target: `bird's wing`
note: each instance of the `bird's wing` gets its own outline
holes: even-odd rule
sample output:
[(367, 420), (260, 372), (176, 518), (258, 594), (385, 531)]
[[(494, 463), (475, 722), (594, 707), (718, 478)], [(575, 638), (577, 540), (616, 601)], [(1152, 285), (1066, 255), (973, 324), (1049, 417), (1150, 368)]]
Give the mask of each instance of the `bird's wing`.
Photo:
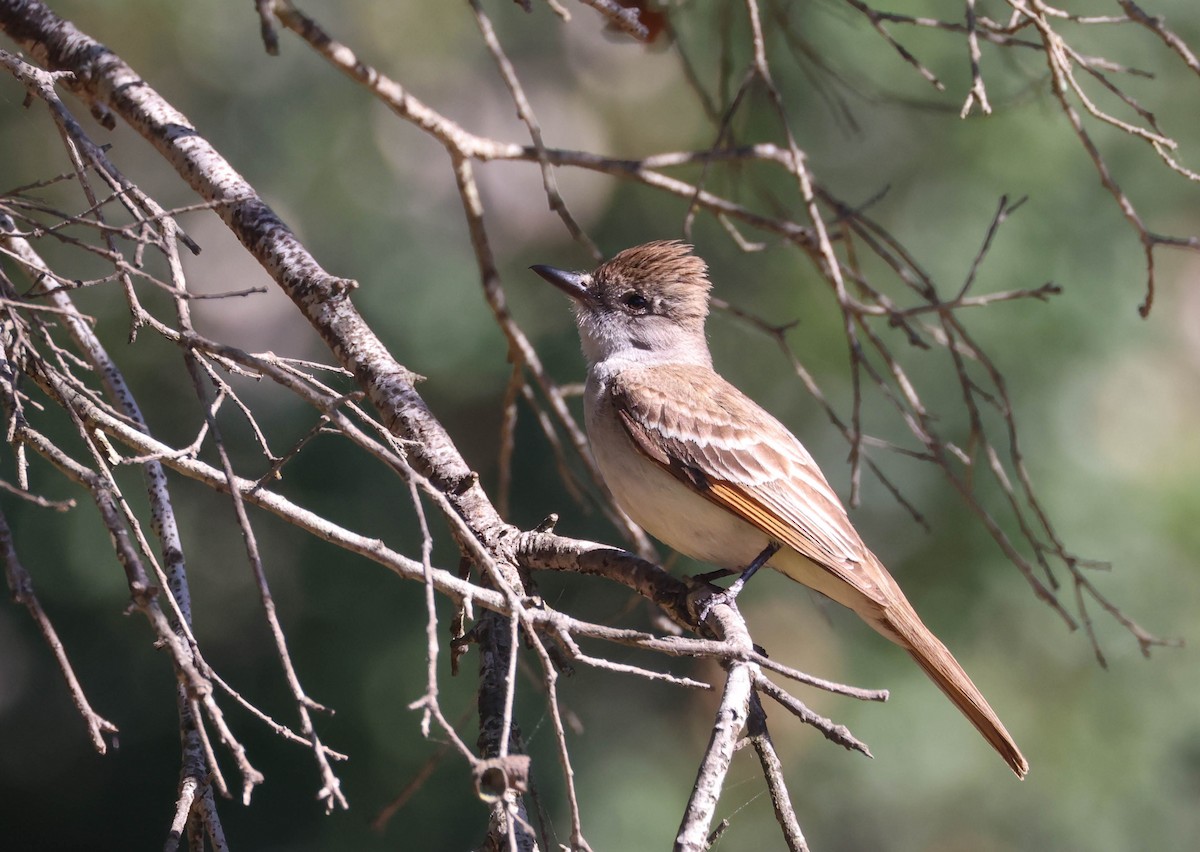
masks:
[(753, 525), (774, 541), (794, 549), (871, 603), (884, 608), (892, 602), (895, 584), (858, 536), (837, 496), (805, 448), (783, 425), (725, 380), (705, 368), (688, 365), (659, 365), (622, 371), (610, 384), (611, 399), (631, 440), (641, 452), (712, 501)]
[(888, 572), (859, 538), (838, 498), (805, 449), (787, 429), (731, 385), (705, 368), (673, 365), (622, 371), (610, 385), (611, 397), (626, 431), (638, 450), (709, 499), (762, 531), (772, 540), (793, 549), (817, 566), (817, 576), (783, 571), (850, 607), (877, 631), (906, 649), (1003, 757), (1019, 778), (1028, 772), (1028, 764), (1002, 723), (950, 652), (922, 622)]

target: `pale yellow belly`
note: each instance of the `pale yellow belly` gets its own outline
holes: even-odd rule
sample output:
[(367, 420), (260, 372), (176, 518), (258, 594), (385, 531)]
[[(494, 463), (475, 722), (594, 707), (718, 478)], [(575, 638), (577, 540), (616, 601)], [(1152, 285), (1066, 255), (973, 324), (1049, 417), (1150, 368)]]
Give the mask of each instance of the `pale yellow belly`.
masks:
[(637, 454), (631, 447), (629, 452), (608, 454), (598, 451), (596, 457), (602, 473), (618, 504), (633, 520), (653, 536), (684, 555), (721, 568), (740, 569), (754, 559), (769, 543), (767, 535), (695, 492), (651, 460)]
[[(639, 451), (630, 440), (616, 419), (588, 417), (588, 430), (594, 456), (601, 473), (617, 503), (632, 520), (657, 539), (684, 555), (719, 568), (740, 571), (766, 548), (771, 540), (765, 533), (699, 494)], [(785, 546), (766, 564), (795, 580), (857, 611), (860, 598), (851, 587), (791, 548)]]

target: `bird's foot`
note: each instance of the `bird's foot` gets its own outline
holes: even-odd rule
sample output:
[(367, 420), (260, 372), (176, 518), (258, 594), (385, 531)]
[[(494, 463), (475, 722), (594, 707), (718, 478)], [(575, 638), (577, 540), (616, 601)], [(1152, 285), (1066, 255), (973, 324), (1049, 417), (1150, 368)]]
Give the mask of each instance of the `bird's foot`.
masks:
[(717, 569), (706, 573), (692, 575), (692, 580), (696, 582), (705, 583), (710, 583), (714, 580), (720, 579), (740, 572), (730, 569)]
[[(715, 607), (721, 604), (735, 606), (736, 598), (751, 577), (778, 551), (780, 546), (775, 543), (769, 543), (741, 573), (739, 577), (725, 590), (711, 595), (703, 604), (699, 613), (699, 620), (702, 624)], [(697, 576), (695, 579), (707, 582), (711, 579), (735, 573), (727, 569), (720, 570)]]
[(714, 609), (721, 605), (728, 605), (736, 610), (736, 598), (742, 587), (741, 581), (737, 581), (728, 588), (712, 594), (704, 601), (699, 610), (698, 615), (699, 624), (705, 622)]

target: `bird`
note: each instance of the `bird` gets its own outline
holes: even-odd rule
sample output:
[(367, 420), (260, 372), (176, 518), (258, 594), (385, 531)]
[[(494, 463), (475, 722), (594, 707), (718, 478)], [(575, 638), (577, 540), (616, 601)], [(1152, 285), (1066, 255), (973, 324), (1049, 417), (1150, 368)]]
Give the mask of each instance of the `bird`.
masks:
[(677, 552), (730, 573), (742, 573), (727, 591), (733, 594), (764, 564), (852, 610), (877, 632), (906, 651), (1002, 757), (1019, 779), (1026, 775), (1029, 764), (995, 712), (945, 645), (928, 629), (884, 565), (864, 543), (835, 492), (806, 448), (783, 424), (715, 371), (705, 332), (711, 289), (707, 266), (690, 245), (676, 240), (659, 240), (623, 250), (587, 273), (537, 265), (529, 268), (571, 298), (588, 370), (584, 395), (585, 426), (596, 466), (617, 504), (637, 524)]

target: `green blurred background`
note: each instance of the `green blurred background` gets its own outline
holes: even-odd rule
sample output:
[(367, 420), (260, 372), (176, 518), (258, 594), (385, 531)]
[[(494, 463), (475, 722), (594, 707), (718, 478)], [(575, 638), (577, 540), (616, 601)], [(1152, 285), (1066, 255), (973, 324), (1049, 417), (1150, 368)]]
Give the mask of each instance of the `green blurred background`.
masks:
[[(1039, 56), (983, 51), (994, 116), (957, 118), (970, 79), (961, 35), (892, 29), (948, 86), (943, 96), (922, 82), (847, 4), (764, 4), (773, 70), (818, 181), (841, 199), (858, 204), (889, 188), (872, 210), (949, 293), (962, 283), (1000, 195), (1030, 199), (1002, 229), (976, 284), (979, 293), (1058, 282), (1066, 292), (1049, 303), (1006, 303), (963, 316), (1008, 378), (1034, 483), (1069, 549), (1114, 565), (1095, 582), (1129, 614), (1157, 635), (1190, 639), (1200, 597), (1200, 295), (1197, 258), (1160, 250), (1158, 299), (1149, 321), (1137, 318), (1145, 278), (1141, 248), (1052, 100)], [(801, 822), (815, 850), (1107, 850), (1195, 848), (1200, 832), (1200, 667), (1188, 647), (1141, 659), (1132, 637), (1109, 617), (1094, 613), (1110, 670), (1032, 592), (933, 467), (875, 453), (934, 527), (925, 534), (874, 480), (853, 519), (995, 706), (1033, 764), (1019, 784), (908, 659), (855, 621), (772, 574), (750, 585), (741, 605), (759, 642), (777, 659), (822, 676), (893, 691), (885, 706), (800, 691), (801, 697), (869, 742), (875, 761), (844, 753), (779, 710), (770, 717)], [(503, 339), (483, 301), (449, 162), (437, 144), (392, 115), (285, 32), (280, 58), (263, 53), (252, 3), (62, 2), (52, 7), (121, 55), (197, 126), (279, 212), (329, 271), (361, 282), (354, 300), (402, 363), (428, 377), (420, 390), (491, 489), (507, 366)], [(170, 668), (141, 618), (122, 616), (128, 590), (90, 506), (62, 516), (0, 496), (40, 595), (97, 710), (120, 726), (120, 748), (103, 758), (92, 752), (48, 652), (23, 608), (0, 608), (0, 823), (8, 849), (145, 849), (165, 839), (180, 761)], [(368, 823), (436, 750), (406, 706), (424, 691), (423, 590), (255, 512), (276, 600), (306, 690), (338, 713), (317, 723), (327, 744), (352, 756), (338, 767), (352, 809), (324, 817), (314, 797), (319, 781), (307, 754), (232, 707), (230, 718), (266, 779), (249, 806), (220, 806), (234, 849), (471, 849), (487, 820), (461, 761), (449, 756), (381, 835)], [(629, 157), (709, 146), (715, 134), (671, 51), (610, 36), (592, 10), (571, 3), (572, 22), (496, 0), (485, 4), (543, 125), (547, 145)], [(714, 698), (584, 668), (562, 683), (587, 838), (596, 850), (662, 849), (670, 844), (706, 738)], [(527, 139), (465, 3), (305, 2), (304, 9), (415, 95), (475, 133), (517, 142)], [(199, 639), (221, 675), (282, 721), (295, 723), (226, 501), (189, 482), (176, 481)], [(565, 301), (524, 269), (531, 263), (589, 266), (546, 204), (535, 165), (495, 163), (477, 169), (510, 308), (560, 382), (583, 377), (575, 332)], [(780, 322), (800, 320), (789, 340), (836, 405), (851, 399), (840, 320), (827, 289), (793, 249), (742, 255), (710, 217), (700, 216), (693, 235), (722, 299)], [(335, 439), (320, 439), (293, 462), (280, 489), (299, 502), (415, 556), (420, 542), (404, 486)], [(718, 368), (799, 432), (843, 495), (849, 486), (845, 447), (768, 339), (721, 313), (709, 323)], [(1198, 166), (1200, 81), (1144, 29), (1063, 26), (1076, 48), (1157, 73), (1158, 79), (1121, 79), (1184, 145), (1181, 161)], [(79, 294), (128, 375), (154, 429), (183, 445), (200, 417), (175, 353), (147, 332), (127, 344), (127, 314), (115, 288)], [(681, 234), (685, 203), (606, 176), (559, 171), (566, 201), (604, 251)], [(600, 514), (572, 501), (528, 409), (521, 410), (510, 521), (526, 527), (557, 511), (563, 534), (619, 541)], [(1155, 232), (1200, 233), (1196, 188), (1167, 170), (1146, 146), (1105, 128), (1094, 132), (1111, 168)], [(248, 300), (195, 303), (198, 329), (244, 349), (323, 359), (317, 337), (275, 291)], [(0, 78), (0, 192), (68, 170), (44, 109), (22, 109), (23, 88)], [(741, 7), (689, 1), (672, 13), (696, 72), (714, 91), (728, 35), (735, 85), (748, 58)], [(187, 261), (192, 287), (212, 293), (271, 283), (210, 213), (182, 219), (204, 253)], [(720, 808), (733, 821), (720, 849), (781, 848), (756, 761), (740, 754)], [(550, 604), (588, 619), (644, 627), (648, 614), (622, 591), (593, 579), (541, 577)], [(76, 104), (76, 113), (128, 174), (167, 207), (196, 200), (135, 133), (98, 129)], [(550, 726), (536, 688), (526, 679), (518, 710), (545, 805), (568, 837)], [(310, 430), (315, 415), (272, 387), (238, 381), (278, 454)], [(775, 170), (714, 174), (713, 188), (802, 219), (795, 193)], [(959, 393), (935, 355), (905, 353), (906, 362), (931, 407), (952, 413)], [(443, 706), (473, 740), (474, 656), (459, 679), (442, 678)], [(741, 141), (782, 139), (764, 98), (756, 94), (736, 127)], [(1184, 0), (1152, 5), (1193, 45), (1200, 45), (1200, 15)], [(883, 402), (869, 397), (863, 418), (872, 433), (911, 445)], [(243, 423), (225, 419), (245, 475), (265, 471)], [(592, 647), (615, 657), (716, 679), (715, 667)], [(79, 496), (49, 470), (34, 464), (33, 488), (52, 497)], [(89, 270), (87, 258), (44, 242), (40, 246), (61, 269)], [(903, 11), (945, 17), (961, 15), (961, 5), (926, 0)], [(40, 194), (69, 210), (84, 207), (67, 185)], [(434, 557), (452, 567), (457, 557), (443, 534)], [(783, 38), (779, 10), (806, 45)]]

